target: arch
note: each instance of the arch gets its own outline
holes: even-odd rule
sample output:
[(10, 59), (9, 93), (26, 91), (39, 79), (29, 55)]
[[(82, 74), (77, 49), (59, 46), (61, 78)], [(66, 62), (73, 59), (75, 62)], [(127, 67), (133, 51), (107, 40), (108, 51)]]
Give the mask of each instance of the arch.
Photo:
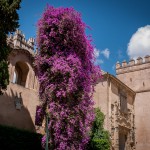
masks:
[(17, 84), (25, 87), (28, 74), (29, 70), (29, 69), (28, 65), (24, 62), (20, 61), (18, 61), (15, 66), (15, 68), (13, 78), (13, 83), (16, 83)]

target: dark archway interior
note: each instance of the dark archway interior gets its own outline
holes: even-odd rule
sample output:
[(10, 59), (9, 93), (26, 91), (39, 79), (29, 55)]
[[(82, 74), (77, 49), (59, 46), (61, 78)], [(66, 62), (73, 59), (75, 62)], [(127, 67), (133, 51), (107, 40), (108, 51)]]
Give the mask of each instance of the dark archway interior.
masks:
[(16, 63), (15, 68), (15, 83), (25, 87), (26, 83), (27, 76), (29, 71), (29, 69), (28, 65), (24, 62), (19, 61), (19, 62)]

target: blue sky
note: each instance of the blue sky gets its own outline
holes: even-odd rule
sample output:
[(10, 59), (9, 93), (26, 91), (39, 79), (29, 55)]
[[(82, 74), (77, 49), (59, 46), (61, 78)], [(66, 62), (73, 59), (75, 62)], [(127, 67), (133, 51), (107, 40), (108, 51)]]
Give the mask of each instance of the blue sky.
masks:
[(129, 60), (131, 58), (135, 59), (139, 56), (143, 57), (146, 55), (150, 55), (150, 7), (149, 9), (150, 4), (150, 0), (22, 0), (21, 7), (19, 11), (18, 11), (20, 19), (19, 21), (20, 25), (20, 29), (25, 35), (27, 39), (30, 37), (36, 37), (36, 24), (44, 10), (47, 4), (49, 4), (55, 7), (61, 7), (59, 6), (68, 7), (72, 7), (76, 10), (82, 14), (82, 18), (85, 23), (91, 27), (91, 30), (86, 30), (87, 35), (92, 35), (93, 40), (93, 44), (95, 47), (95, 55), (98, 57), (96, 62), (103, 70), (115, 75), (115, 65), (117, 61)]

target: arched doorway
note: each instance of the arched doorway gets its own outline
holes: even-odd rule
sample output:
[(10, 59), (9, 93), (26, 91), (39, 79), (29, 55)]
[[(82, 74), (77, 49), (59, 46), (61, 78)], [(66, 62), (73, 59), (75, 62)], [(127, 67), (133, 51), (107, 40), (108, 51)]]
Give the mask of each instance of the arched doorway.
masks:
[(29, 72), (29, 68), (27, 64), (24, 62), (18, 61), (15, 66), (15, 70), (13, 76), (13, 83), (16, 83), (17, 84), (25, 87), (28, 73)]

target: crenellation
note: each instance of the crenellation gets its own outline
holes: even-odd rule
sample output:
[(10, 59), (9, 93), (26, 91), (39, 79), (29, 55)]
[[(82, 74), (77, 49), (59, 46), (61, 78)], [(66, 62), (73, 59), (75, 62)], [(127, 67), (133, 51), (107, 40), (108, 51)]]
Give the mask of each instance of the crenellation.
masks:
[(121, 66), (118, 60), (116, 64), (116, 69), (119, 69)]
[(8, 37), (7, 35), (7, 44), (11, 46), (12, 48), (13, 46), (13, 35), (11, 33)]
[(139, 57), (135, 60), (133, 59), (132, 58), (129, 62), (128, 64), (125, 60), (122, 62), (122, 65), (119, 64), (119, 62), (117, 62), (116, 67), (116, 73), (117, 75), (120, 74), (127, 72), (131, 72), (136, 71), (143, 69), (150, 68), (150, 56), (148, 55), (144, 57), (145, 58)]
[(122, 63), (122, 67), (126, 67), (127, 65), (127, 63), (125, 59)]
[(143, 58), (145, 58), (145, 63), (150, 62), (150, 56), (148, 55), (147, 55)]
[(135, 60), (134, 59), (130, 59), (129, 64), (129, 66), (131, 66), (135, 65)]
[(22, 33), (21, 30), (17, 29), (15, 33), (19, 35), (23, 34)]
[(138, 57), (137, 60), (137, 64), (142, 64), (143, 62), (143, 58), (142, 57)]
[(9, 44), (14, 48), (20, 49), (18, 48), (24, 49), (28, 51), (32, 54), (34, 54), (34, 42), (35, 42), (34, 38), (29, 38), (28, 40), (26, 39), (24, 34), (22, 33), (23, 32), (17, 29), (15, 33), (13, 34), (15, 35), (11, 34), (9, 35), (7, 39), (8, 44)]
[(13, 40), (13, 34), (11, 34), (10, 33), (9, 38)]
[(28, 38), (30, 39), (26, 42), (32, 47), (34, 47), (34, 39), (33, 38)]

